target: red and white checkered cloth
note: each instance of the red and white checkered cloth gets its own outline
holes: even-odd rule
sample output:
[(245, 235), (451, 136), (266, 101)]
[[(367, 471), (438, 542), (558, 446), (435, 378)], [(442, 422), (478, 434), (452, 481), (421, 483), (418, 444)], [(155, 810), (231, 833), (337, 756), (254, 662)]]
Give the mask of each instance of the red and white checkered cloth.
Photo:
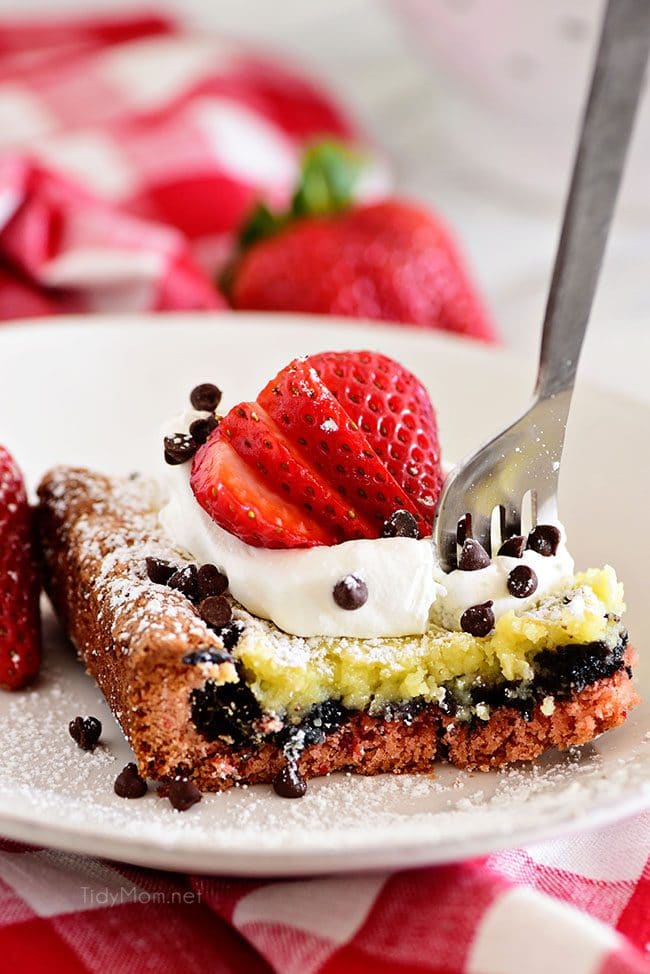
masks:
[[(223, 307), (224, 302), (213, 283), (228, 254), (235, 231), (256, 199), (283, 204), (293, 190), (304, 143), (325, 135), (361, 141), (342, 111), (312, 82), (274, 61), (210, 35), (186, 34), (166, 18), (135, 16), (126, 19), (0, 24), (0, 318), (79, 311), (162, 310)], [(379, 163), (367, 171), (362, 195), (371, 196), (386, 183)]]
[[(229, 246), (233, 230), (258, 194), (272, 201), (284, 200), (293, 186), (301, 144), (324, 132), (354, 138), (350, 124), (318, 89), (286, 69), (212, 38), (185, 36), (164, 18), (135, 17), (122, 20), (0, 26), (0, 318), (81, 310), (212, 308), (222, 303), (211, 281)], [(312, 974), (436, 972), (450, 974), (642, 974), (650, 942), (650, 815), (609, 829), (459, 865), (392, 874), (276, 882), (214, 879), (158, 873), (0, 841), (0, 970), (64, 972), (224, 972)]]
[(247, 881), (158, 873), (63, 853), (0, 841), (0, 968), (7, 971), (90, 972), (118, 974), (137, 971), (177, 974), (406, 974), (634, 974), (647, 974), (650, 928), (649, 814), (607, 829), (457, 865), (390, 874), (283, 881)]

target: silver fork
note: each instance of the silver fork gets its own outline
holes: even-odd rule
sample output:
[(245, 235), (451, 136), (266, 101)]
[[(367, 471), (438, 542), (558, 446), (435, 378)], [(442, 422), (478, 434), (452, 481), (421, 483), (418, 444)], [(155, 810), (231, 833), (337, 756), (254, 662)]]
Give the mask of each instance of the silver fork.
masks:
[(538, 375), (532, 405), (524, 415), (459, 465), (448, 478), (439, 505), (434, 526), (434, 536), (443, 570), (450, 571), (457, 565), (457, 544), (470, 534), (490, 553), (494, 511), (499, 513), (501, 540), (521, 533), (523, 497), (530, 491), (532, 526), (557, 518), (557, 489), (567, 421), (580, 352), (584, 338), (644, 76), (650, 42), (650, 0), (608, 0), (569, 190), (544, 320)]

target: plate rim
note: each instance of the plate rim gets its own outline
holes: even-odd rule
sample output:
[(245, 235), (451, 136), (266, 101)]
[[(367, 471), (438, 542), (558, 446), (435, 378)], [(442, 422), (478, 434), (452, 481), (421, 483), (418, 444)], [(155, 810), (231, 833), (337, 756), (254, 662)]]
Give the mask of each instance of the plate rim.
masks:
[[(479, 355), (485, 355), (523, 369), (534, 379), (536, 363), (503, 344), (484, 342), (467, 335), (421, 327), (416, 325), (393, 321), (296, 312), (239, 311), (234, 309), (145, 312), (107, 312), (67, 314), (0, 321), (0, 343), (6, 336), (20, 337), (21, 333), (41, 330), (46, 334), (56, 330), (81, 329), (90, 321), (94, 330), (110, 330), (116, 327), (173, 327), (185, 319), (192, 319), (194, 325), (210, 327), (210, 319), (247, 327), (261, 324), (261, 319), (292, 327), (299, 327), (302, 321), (337, 330), (363, 329), (369, 335), (377, 330), (392, 334), (403, 333), (413, 340), (443, 345), (448, 348)], [(641, 408), (650, 412), (650, 401), (635, 393), (612, 388), (591, 377), (582, 377), (579, 369), (575, 389), (581, 391), (601, 393), (621, 403)]]
[[(588, 824), (580, 814), (551, 824), (526, 828), (514, 833), (493, 834), (488, 841), (483, 835), (465, 839), (460, 849), (460, 840), (452, 840), (447, 847), (428, 844), (424, 835), (417, 840), (392, 843), (388, 848), (380, 842), (354, 847), (346, 847), (343, 853), (347, 866), (341, 869), (341, 851), (334, 848), (293, 850), (286, 848), (248, 850), (187, 846), (176, 847), (149, 839), (146, 843), (139, 839), (118, 837), (113, 834), (102, 834), (100, 830), (57, 827), (50, 834), (48, 827), (35, 821), (37, 813), (19, 818), (0, 810), (0, 827), (3, 837), (11, 840), (46, 846), (67, 852), (110, 859), (137, 866), (175, 871), (180, 870), (205, 875), (226, 875), (236, 877), (298, 877), (339, 874), (343, 872), (367, 873), (390, 869), (403, 869), (460, 863), (511, 848), (526, 847), (588, 831), (594, 831), (641, 814), (650, 808), (650, 795), (642, 792), (622, 805), (616, 800), (589, 812)], [(103, 847), (98, 851), (97, 842)]]

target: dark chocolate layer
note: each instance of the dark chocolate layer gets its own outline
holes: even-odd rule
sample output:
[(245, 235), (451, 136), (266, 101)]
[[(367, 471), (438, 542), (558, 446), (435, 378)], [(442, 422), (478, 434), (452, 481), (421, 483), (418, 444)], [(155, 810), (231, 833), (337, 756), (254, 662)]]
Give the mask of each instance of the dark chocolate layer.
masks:
[[(469, 708), (485, 703), (492, 710), (502, 707), (512, 707), (529, 720), (537, 703), (549, 696), (560, 700), (567, 699), (598, 680), (609, 677), (625, 667), (624, 655), (627, 644), (627, 633), (623, 632), (619, 643), (613, 649), (601, 641), (580, 645), (568, 645), (540, 652), (533, 661), (534, 677), (529, 681), (504, 681), (488, 685), (479, 679), (461, 694), (450, 686), (443, 701), (438, 706), (445, 715), (461, 714)], [(193, 689), (190, 697), (192, 718), (198, 730), (209, 740), (223, 739), (239, 747), (260, 743), (263, 737), (259, 724), (262, 712), (256, 699), (242, 678), (241, 683), (218, 686), (209, 679), (202, 688)], [(273, 740), (287, 752), (298, 752), (305, 747), (323, 742), (327, 736), (345, 723), (353, 713), (336, 700), (329, 700), (312, 708), (299, 724), (288, 724), (273, 736)], [(420, 697), (408, 701), (387, 705), (383, 711), (384, 719), (409, 723), (430, 704)]]
[(255, 726), (262, 715), (258, 702), (240, 673), (240, 682), (217, 685), (213, 680), (208, 680), (203, 687), (194, 689), (190, 694), (191, 714), (196, 728), (210, 741), (221, 739), (226, 740), (236, 746), (243, 746), (251, 743), (260, 736)]
[[(567, 699), (600, 679), (609, 677), (623, 668), (625, 651), (628, 641), (627, 632), (622, 632), (620, 642), (612, 649), (603, 642), (558, 647), (554, 650), (543, 650), (533, 659), (534, 678), (523, 685), (521, 681), (505, 681), (489, 685), (477, 682), (470, 690), (472, 704), (485, 703), (492, 709), (504, 706), (514, 707), (525, 717), (530, 717), (536, 704), (548, 696), (558, 699)], [(450, 700), (449, 714), (455, 712), (453, 694)]]

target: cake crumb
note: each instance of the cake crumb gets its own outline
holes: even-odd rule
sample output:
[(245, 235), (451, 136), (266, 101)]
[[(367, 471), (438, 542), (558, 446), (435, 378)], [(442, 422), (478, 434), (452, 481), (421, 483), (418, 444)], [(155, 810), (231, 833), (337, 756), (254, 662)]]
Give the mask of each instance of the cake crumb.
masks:
[(543, 715), (549, 717), (555, 712), (555, 702), (553, 696), (545, 696), (540, 706), (540, 710)]

